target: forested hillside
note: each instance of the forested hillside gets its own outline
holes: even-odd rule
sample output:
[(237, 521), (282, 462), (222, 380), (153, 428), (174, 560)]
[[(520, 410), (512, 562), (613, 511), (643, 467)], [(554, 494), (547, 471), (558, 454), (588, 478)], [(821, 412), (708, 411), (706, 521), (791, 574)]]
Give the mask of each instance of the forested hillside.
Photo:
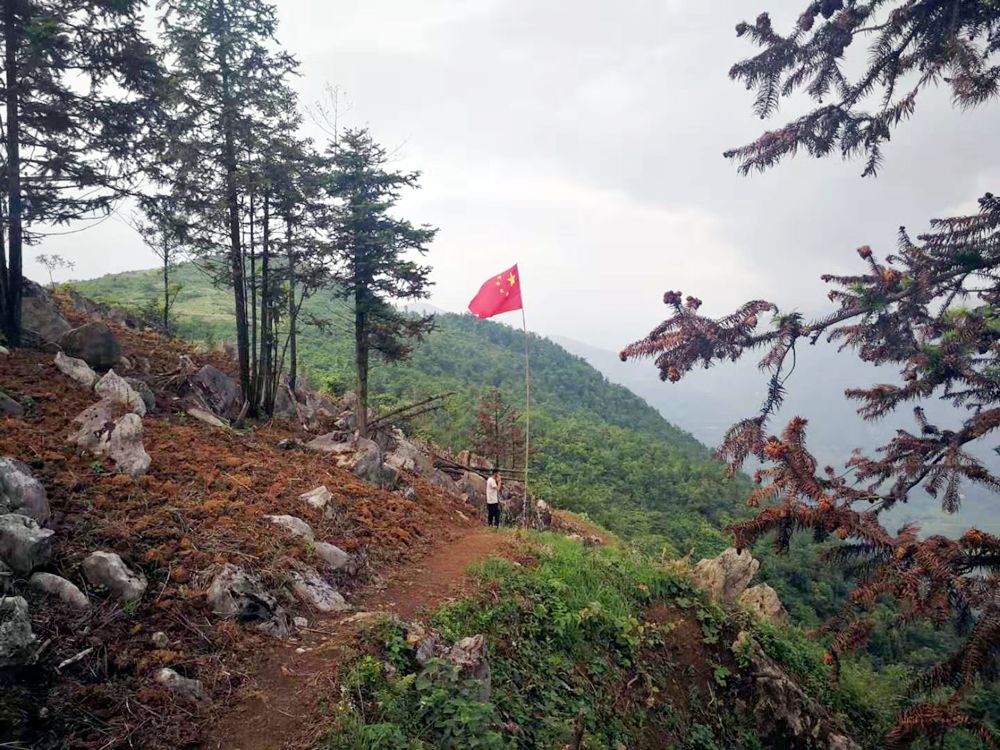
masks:
[[(665, 421), (656, 410), (622, 386), (613, 384), (588, 364), (548, 339), (531, 335), (533, 445), (537, 450), (531, 467), (537, 492), (564, 507), (587, 513), (612, 530), (648, 547), (668, 545), (673, 553), (717, 554), (727, 543), (721, 530), (739, 508), (749, 483), (743, 477), (728, 481), (723, 467), (692, 436)], [(454, 450), (462, 450), (473, 427), (476, 402), (488, 388), (498, 388), (513, 404), (523, 404), (524, 370), (522, 333), (507, 326), (452, 314), (439, 315), (436, 330), (417, 346), (409, 363), (376, 366), (372, 373), (372, 395), (380, 409), (449, 391), (455, 392), (444, 410), (420, 419), (410, 429)], [(316, 324), (304, 326), (300, 340), (301, 360), (309, 382), (341, 393), (352, 386), (352, 347), (345, 304), (325, 293), (306, 302), (301, 317)], [(196, 267), (184, 264), (173, 273), (180, 288), (175, 307), (177, 331), (184, 338), (213, 344), (232, 339), (231, 301), (228, 292), (216, 289)], [(96, 299), (141, 309), (157, 299), (161, 281), (157, 271), (140, 271), (112, 275), (73, 284), (81, 293)]]

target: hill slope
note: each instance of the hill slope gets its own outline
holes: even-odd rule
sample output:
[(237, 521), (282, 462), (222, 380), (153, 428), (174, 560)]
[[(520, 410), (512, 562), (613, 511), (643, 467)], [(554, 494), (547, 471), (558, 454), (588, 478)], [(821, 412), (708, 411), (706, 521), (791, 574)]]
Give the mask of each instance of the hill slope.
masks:
[[(731, 517), (745, 491), (745, 480), (727, 481), (723, 468), (695, 438), (665, 421), (656, 410), (622, 386), (612, 384), (593, 367), (550, 340), (532, 335), (533, 440), (539, 454), (533, 467), (539, 492), (562, 506), (588, 513), (612, 530), (648, 545), (668, 544), (681, 553), (693, 548), (698, 555), (716, 554), (726, 543), (719, 530)], [(454, 450), (464, 448), (479, 396), (489, 387), (499, 388), (515, 405), (523, 401), (522, 333), (502, 325), (451, 314), (439, 315), (437, 330), (418, 346), (410, 363), (374, 367), (371, 386), (375, 404), (383, 408), (446, 391), (456, 391), (446, 409), (411, 428)], [(307, 302), (302, 318), (325, 321), (325, 332), (314, 326), (305, 326), (300, 341), (302, 367), (311, 383), (343, 392), (352, 383), (347, 305), (324, 294)], [(175, 308), (179, 333), (185, 338), (215, 343), (232, 339), (232, 306), (229, 291), (215, 288), (197, 269), (189, 265), (178, 268), (175, 278), (182, 286)], [(73, 285), (82, 293), (99, 300), (143, 308), (158, 298), (159, 276), (154, 270), (111, 275)]]

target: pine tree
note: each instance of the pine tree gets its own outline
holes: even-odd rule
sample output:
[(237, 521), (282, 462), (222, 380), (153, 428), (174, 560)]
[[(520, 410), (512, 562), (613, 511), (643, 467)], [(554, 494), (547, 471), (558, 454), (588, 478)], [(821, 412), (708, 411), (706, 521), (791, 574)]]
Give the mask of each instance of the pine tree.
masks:
[[(265, 337), (258, 336), (262, 320), (267, 327), (273, 323), (266, 314), (259, 316), (258, 249), (260, 242), (268, 262), (271, 258), (270, 177), (282, 168), (270, 153), (275, 135), (298, 127), (297, 102), (286, 81), (298, 66), (292, 57), (279, 49), (275, 38), (277, 18), (274, 6), (262, 0), (161, 0), (163, 34), (174, 85), (170, 101), (171, 127), (163, 143), (164, 167), (157, 176), (185, 212), (184, 240), (194, 255), (202, 259), (218, 280), (233, 289), (240, 382), (249, 415), (256, 416), (264, 400), (258, 353)], [(270, 312), (273, 288), (269, 277), (265, 300)]]
[(167, 196), (146, 196), (141, 199), (142, 213), (128, 222), (139, 235), (144, 243), (160, 260), (162, 280), (162, 303), (159, 312), (162, 327), (165, 333), (171, 333), (171, 319), (170, 315), (173, 302), (180, 291), (180, 285), (170, 283), (171, 273), (183, 256), (184, 250), (182, 239), (185, 222), (176, 203)]
[(0, 36), (3, 46), (1, 86), (5, 105), (2, 114), (2, 167), (4, 182), (0, 211), (5, 230), (0, 238), (0, 326), (9, 345), (21, 345), (22, 258), (24, 245), (39, 240), (39, 226), (64, 223), (107, 214), (121, 194), (133, 190), (139, 182), (143, 143), (157, 117), (157, 95), (160, 78), (155, 51), (141, 31), (142, 0), (122, 0), (112, 3), (95, 0), (5, 0), (0, 16)]
[(482, 396), (476, 409), (476, 421), (469, 437), (469, 443), (474, 453), (488, 458), (494, 467), (514, 470), (524, 468), (526, 434), (521, 424), (522, 416), (520, 412), (507, 402), (499, 390), (491, 389)]
[(372, 351), (387, 361), (405, 360), (412, 351), (409, 342), (429, 332), (433, 325), (433, 316), (415, 317), (398, 311), (392, 301), (425, 298), (428, 294), (430, 268), (406, 257), (410, 252), (425, 256), (437, 230), (426, 225), (418, 227), (405, 220), (393, 218), (389, 213), (395, 206), (403, 189), (417, 187), (419, 174), (386, 170), (388, 157), (384, 148), (375, 143), (367, 130), (348, 130), (329, 149), (331, 168), (327, 189), (338, 204), (339, 214), (334, 224), (332, 246), (338, 269), (338, 293), (353, 302), (357, 401), (356, 427), (361, 436), (367, 437), (368, 375)]
[[(866, 644), (875, 627), (878, 602), (894, 599), (897, 627), (922, 618), (940, 627), (951, 621), (964, 639), (962, 648), (925, 675), (913, 690), (927, 699), (903, 710), (885, 742), (897, 747), (963, 727), (992, 743), (992, 731), (963, 711), (963, 700), (979, 680), (995, 679), (1000, 667), (1000, 538), (972, 528), (956, 539), (936, 535), (922, 539), (913, 525), (892, 533), (882, 525), (884, 513), (922, 490), (939, 499), (945, 512), (959, 513), (964, 486), (1000, 492), (1000, 480), (977, 456), (973, 447), (996, 440), (1000, 415), (1000, 200), (986, 193), (977, 214), (932, 221), (930, 231), (915, 238), (900, 229), (897, 251), (882, 258), (866, 245), (857, 251), (867, 268), (854, 275), (822, 277), (834, 286), (828, 297), (837, 307), (826, 316), (811, 321), (796, 313), (782, 314), (772, 302), (754, 299), (719, 319), (702, 315), (700, 299), (671, 290), (663, 297), (671, 316), (622, 352), (622, 359), (653, 358), (662, 378), (675, 383), (696, 368), (762, 351), (760, 367), (770, 375), (762, 409), (730, 428), (719, 451), (734, 473), (752, 456), (765, 466), (753, 475), (758, 488), (747, 500), (758, 516), (730, 527), (741, 549), (770, 534), (778, 551), (787, 551), (797, 531), (807, 531), (818, 542), (834, 536), (843, 541), (829, 557), (858, 580), (844, 613), (826, 626), (833, 639), (828, 656), (836, 674), (840, 654)], [(736, 28), (766, 48), (759, 56), (735, 65), (730, 74), (757, 90), (755, 109), (763, 118), (774, 112), (780, 99), (802, 89), (820, 104), (816, 110), (726, 156), (739, 160), (739, 171), (763, 170), (801, 148), (818, 157), (839, 148), (844, 156), (865, 155), (865, 175), (874, 175), (892, 128), (911, 113), (921, 88), (942, 80), (951, 86), (956, 106), (972, 106), (997, 96), (1000, 67), (989, 63), (1000, 49), (1000, 3), (978, 0), (856, 3), (852, 0), (811, 2), (788, 37), (776, 34), (766, 13)], [(871, 455), (856, 452), (840, 471), (819, 465), (806, 446), (806, 420), (795, 416), (779, 434), (769, 434), (769, 422), (781, 404), (802, 343), (821, 339), (836, 340), (869, 363), (899, 367), (900, 382), (847, 390), (865, 419), (881, 419), (914, 401), (913, 420)], [(841, 69), (846, 47), (863, 34), (875, 34), (864, 75), (851, 81)], [(935, 397), (955, 406), (955, 425), (931, 424), (918, 402)], [(882, 105), (874, 114), (858, 109), (879, 88)], [(910, 89), (897, 99), (897, 88), (906, 81)]]

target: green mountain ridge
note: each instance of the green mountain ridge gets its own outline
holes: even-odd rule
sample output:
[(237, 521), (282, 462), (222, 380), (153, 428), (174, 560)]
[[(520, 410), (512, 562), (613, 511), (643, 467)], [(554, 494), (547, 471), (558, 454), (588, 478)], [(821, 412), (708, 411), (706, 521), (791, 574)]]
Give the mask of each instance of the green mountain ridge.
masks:
[[(606, 527), (647, 548), (666, 546), (673, 554), (713, 555), (728, 544), (720, 529), (733, 519), (749, 484), (745, 477), (727, 479), (724, 468), (695, 437), (667, 422), (652, 406), (547, 338), (530, 334), (532, 373), (532, 443), (537, 452), (531, 466), (533, 489), (559, 506), (586, 513)], [(456, 451), (465, 447), (479, 397), (489, 388), (498, 388), (512, 404), (524, 404), (523, 333), (506, 326), (466, 315), (444, 314), (437, 317), (437, 329), (416, 347), (410, 362), (375, 366), (370, 380), (374, 406), (383, 410), (441, 392), (455, 391), (445, 408), (408, 426), (410, 431)], [(323, 328), (304, 325), (299, 344), (301, 367), (311, 385), (342, 393), (353, 384), (352, 351), (347, 304), (327, 293), (306, 301), (301, 318), (323, 321)], [(187, 263), (175, 270), (173, 278), (181, 287), (175, 305), (177, 331), (182, 337), (212, 344), (232, 339), (232, 302), (228, 290), (218, 289), (195, 267)], [(160, 300), (161, 278), (157, 270), (120, 273), (71, 284), (81, 293), (97, 300), (135, 308), (149, 308)]]

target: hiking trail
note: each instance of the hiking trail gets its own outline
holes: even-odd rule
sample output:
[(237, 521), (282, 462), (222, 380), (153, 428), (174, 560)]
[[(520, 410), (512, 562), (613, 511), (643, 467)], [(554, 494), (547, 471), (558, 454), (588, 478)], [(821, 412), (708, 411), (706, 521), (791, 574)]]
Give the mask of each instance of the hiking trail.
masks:
[(458, 597), (468, 582), (466, 571), (471, 565), (495, 555), (513, 539), (510, 534), (475, 527), (458, 529), (455, 536), (431, 549), (426, 555), (391, 572), (381, 590), (375, 591), (358, 603), (354, 611), (315, 617), (296, 642), (280, 641), (261, 655), (259, 667), (251, 682), (242, 688), (243, 698), (209, 728), (209, 739), (205, 746), (217, 750), (272, 750), (310, 747), (324, 729), (314, 722), (321, 700), (336, 698), (344, 649), (351, 644), (358, 623), (357, 613), (374, 612), (390, 613), (402, 619), (412, 618), (423, 610), (432, 610)]

